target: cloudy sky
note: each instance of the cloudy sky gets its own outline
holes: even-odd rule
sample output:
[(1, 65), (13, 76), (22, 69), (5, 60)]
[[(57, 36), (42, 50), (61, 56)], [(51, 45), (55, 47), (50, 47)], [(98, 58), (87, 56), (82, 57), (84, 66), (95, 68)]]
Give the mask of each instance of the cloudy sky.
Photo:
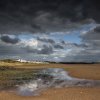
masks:
[(92, 62), (100, 61), (100, 9), (99, 2), (95, 0), (42, 0), (0, 0), (0, 59), (7, 59), (5, 58), (17, 59), (22, 58), (20, 59), (30, 60), (51, 61), (58, 61), (69, 62), (73, 61), (76, 62), (80, 61), (83, 62), (94, 61)]

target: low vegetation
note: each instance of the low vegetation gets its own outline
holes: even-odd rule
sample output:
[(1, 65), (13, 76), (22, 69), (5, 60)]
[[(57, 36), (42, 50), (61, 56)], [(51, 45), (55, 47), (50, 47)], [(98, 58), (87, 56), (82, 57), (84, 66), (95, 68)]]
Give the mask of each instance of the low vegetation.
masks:
[(36, 70), (27, 69), (19, 68), (21, 69), (17, 68), (2, 66), (0, 66), (0, 89), (2, 89), (12, 87), (16, 85), (21, 84), (24, 82), (28, 82), (28, 81), (33, 79), (34, 77), (35, 79), (36, 72), (39, 70), (34, 69)]

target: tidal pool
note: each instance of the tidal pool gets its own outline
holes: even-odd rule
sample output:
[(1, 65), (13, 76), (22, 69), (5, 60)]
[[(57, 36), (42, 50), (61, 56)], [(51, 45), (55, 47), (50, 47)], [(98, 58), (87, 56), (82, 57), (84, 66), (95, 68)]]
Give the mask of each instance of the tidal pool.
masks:
[(30, 81), (27, 83), (21, 84), (23, 85), (18, 85), (17, 88), (16, 92), (18, 95), (27, 96), (34, 96), (38, 95), (44, 90), (50, 88), (55, 88), (70, 87), (77, 86), (77, 87), (81, 86), (82, 87), (86, 86), (84, 87), (89, 87), (100, 86), (100, 81), (98, 80), (92, 80), (80, 79), (69, 76), (68, 72), (61, 68), (44, 68), (46, 69), (42, 69), (39, 71), (38, 72), (35, 79)]

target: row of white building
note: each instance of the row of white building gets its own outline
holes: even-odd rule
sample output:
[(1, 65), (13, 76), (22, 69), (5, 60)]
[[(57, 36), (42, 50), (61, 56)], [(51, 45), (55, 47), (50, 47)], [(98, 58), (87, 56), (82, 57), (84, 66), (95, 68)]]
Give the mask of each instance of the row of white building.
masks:
[(23, 62), (26, 63), (24, 62), (33, 63), (39, 63), (37, 64), (42, 63), (47, 63), (47, 62), (35, 61), (29, 61), (21, 59), (19, 59), (15, 60), (19, 62)]

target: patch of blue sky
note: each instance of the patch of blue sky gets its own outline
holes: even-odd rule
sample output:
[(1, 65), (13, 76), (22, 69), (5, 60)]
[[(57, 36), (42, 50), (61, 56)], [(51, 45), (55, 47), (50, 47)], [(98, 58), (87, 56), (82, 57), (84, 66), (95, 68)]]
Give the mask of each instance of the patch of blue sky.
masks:
[(19, 37), (19, 39), (26, 40), (34, 38), (34, 35), (29, 33), (23, 33), (25, 34), (21, 34), (17, 37)]
[(62, 40), (60, 41), (65, 40), (63, 41), (68, 42), (80, 44), (81, 40), (81, 37), (80, 39), (79, 35), (77, 31), (75, 32), (70, 33), (72, 34), (59, 34), (61, 33), (57, 34), (53, 34), (52, 37), (55, 38), (56, 41)]
[(80, 28), (76, 28), (76, 29), (65, 32), (53, 32), (49, 34), (36, 34), (28, 33), (20, 34), (18, 37), (23, 40), (26, 40), (34, 38), (37, 39), (35, 38), (40, 37), (45, 38), (43, 37), (48, 38), (54, 39), (56, 42), (59, 42), (59, 40), (63, 40), (67, 42), (75, 43), (80, 44), (81, 42), (80, 34), (84, 32), (88, 33), (87, 32), (93, 29), (98, 25), (94, 23), (89, 23), (91, 24), (85, 24), (78, 27)]

